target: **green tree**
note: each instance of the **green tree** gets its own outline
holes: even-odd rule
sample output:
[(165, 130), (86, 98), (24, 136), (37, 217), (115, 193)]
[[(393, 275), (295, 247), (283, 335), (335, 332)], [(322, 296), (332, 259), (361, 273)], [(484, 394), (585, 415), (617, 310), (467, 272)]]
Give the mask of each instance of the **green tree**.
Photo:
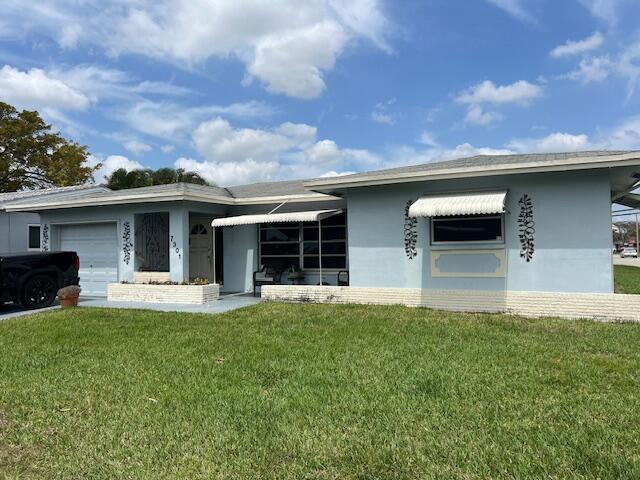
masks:
[(142, 187), (153, 185), (152, 176), (152, 170), (140, 169), (128, 171), (123, 168), (115, 170), (106, 180), (107, 182), (106, 186), (113, 190), (118, 190)]
[(93, 174), (100, 166), (99, 164), (93, 167), (87, 165), (88, 151), (86, 147), (67, 140), (57, 133), (51, 133), (51, 125), (45, 123), (36, 110), (19, 112), (12, 106), (6, 103), (0, 102), (0, 193), (28, 189), (34, 189), (58, 186), (79, 185), (93, 180)]
[(182, 182), (203, 185), (209, 185), (199, 174), (193, 172), (187, 172), (183, 169), (162, 168), (155, 171), (139, 169), (127, 172), (126, 170), (121, 168), (113, 172), (107, 179), (107, 187), (113, 190), (117, 190), (141, 187), (145, 186), (170, 184)]

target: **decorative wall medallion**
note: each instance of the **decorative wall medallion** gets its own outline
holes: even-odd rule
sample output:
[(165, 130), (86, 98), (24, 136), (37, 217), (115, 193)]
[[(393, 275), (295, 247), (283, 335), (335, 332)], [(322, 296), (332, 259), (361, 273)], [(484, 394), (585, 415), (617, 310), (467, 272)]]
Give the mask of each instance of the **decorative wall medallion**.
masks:
[(129, 221), (125, 221), (123, 224), (123, 230), (122, 237), (123, 245), (122, 243), (123, 253), (123, 259), (126, 265), (130, 264), (131, 254), (131, 250), (134, 246), (131, 240), (131, 226)]
[(405, 215), (404, 230), (404, 239), (405, 253), (409, 259), (414, 259), (417, 255), (417, 250), (416, 246), (417, 242), (417, 218), (409, 216), (409, 208), (414, 202), (414, 200), (408, 200), (406, 203), (404, 217)]
[(524, 194), (519, 201), (520, 211), (518, 216), (519, 236), (521, 247), (520, 256), (528, 262), (532, 260), (534, 252), (535, 223), (533, 219), (533, 208), (532, 201), (528, 195)]
[(47, 224), (43, 224), (42, 227), (42, 243), (41, 250), (44, 251), (49, 251), (49, 225)]

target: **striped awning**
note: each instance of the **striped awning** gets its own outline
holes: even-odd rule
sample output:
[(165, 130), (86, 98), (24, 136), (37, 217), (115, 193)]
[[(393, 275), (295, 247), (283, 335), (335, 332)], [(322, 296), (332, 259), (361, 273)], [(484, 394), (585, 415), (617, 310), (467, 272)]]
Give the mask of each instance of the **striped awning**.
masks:
[(249, 215), (245, 215), (221, 218), (214, 219), (211, 224), (214, 227), (256, 224), (271, 223), (309, 222), (316, 222), (335, 215), (342, 213), (342, 210), (318, 210), (316, 211), (310, 211)]
[(505, 200), (507, 191), (496, 191), (492, 192), (476, 192), (426, 195), (420, 198), (409, 207), (409, 216), (414, 217), (434, 217), (443, 216), (466, 215), (491, 214), (503, 213), (505, 209)]

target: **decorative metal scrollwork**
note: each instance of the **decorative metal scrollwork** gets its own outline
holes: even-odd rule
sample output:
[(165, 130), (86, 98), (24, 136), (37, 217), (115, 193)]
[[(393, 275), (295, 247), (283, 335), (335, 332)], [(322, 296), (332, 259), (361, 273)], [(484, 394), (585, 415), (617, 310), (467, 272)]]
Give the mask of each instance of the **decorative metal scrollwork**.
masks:
[(41, 247), (42, 251), (49, 251), (49, 225), (47, 224), (43, 224), (42, 227), (42, 245)]
[(409, 208), (414, 202), (414, 200), (408, 200), (406, 203), (404, 215), (405, 216), (404, 227), (404, 239), (405, 253), (409, 259), (414, 259), (417, 255), (417, 250), (416, 246), (417, 242), (417, 233), (416, 229), (417, 225), (417, 218), (409, 216)]
[(520, 211), (518, 217), (519, 233), (519, 237), (521, 245), (520, 256), (528, 262), (532, 260), (534, 252), (535, 223), (533, 219), (533, 206), (531, 198), (526, 193), (519, 199)]
[(131, 226), (129, 221), (125, 221), (123, 224), (123, 230), (122, 237), (123, 245), (122, 243), (123, 255), (123, 260), (127, 266), (130, 262), (131, 256), (131, 250), (134, 246), (131, 240)]

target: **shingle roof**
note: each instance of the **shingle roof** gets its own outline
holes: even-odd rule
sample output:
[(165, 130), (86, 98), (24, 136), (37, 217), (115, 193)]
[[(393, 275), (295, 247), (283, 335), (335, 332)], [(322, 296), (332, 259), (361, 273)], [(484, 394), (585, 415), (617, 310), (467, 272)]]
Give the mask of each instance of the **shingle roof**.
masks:
[(304, 186), (305, 180), (294, 180), (290, 181), (265, 182), (227, 187), (227, 189), (234, 198), (250, 198), (295, 195), (307, 195), (311, 193)]
[(109, 190), (104, 187), (90, 184), (62, 187), (56, 187), (33, 190), (26, 190), (4, 193), (0, 193), (0, 205), (11, 202), (39, 197), (54, 195), (57, 197), (62, 194), (68, 194), (73, 193), (77, 195), (78, 192), (89, 193), (86, 191), (104, 192)]
[(361, 180), (377, 180), (389, 178), (423, 174), (427, 175), (434, 174), (447, 170), (457, 170), (463, 173), (459, 176), (464, 176), (464, 170), (484, 170), (490, 173), (494, 169), (502, 169), (512, 167), (542, 166), (565, 162), (578, 162), (582, 159), (593, 161), (599, 157), (612, 157), (620, 155), (637, 153), (640, 158), (640, 151), (608, 151), (591, 151), (556, 153), (519, 154), (503, 155), (480, 155), (445, 161), (420, 164), (340, 176), (316, 179), (306, 182), (307, 187), (345, 183), (357, 182)]

